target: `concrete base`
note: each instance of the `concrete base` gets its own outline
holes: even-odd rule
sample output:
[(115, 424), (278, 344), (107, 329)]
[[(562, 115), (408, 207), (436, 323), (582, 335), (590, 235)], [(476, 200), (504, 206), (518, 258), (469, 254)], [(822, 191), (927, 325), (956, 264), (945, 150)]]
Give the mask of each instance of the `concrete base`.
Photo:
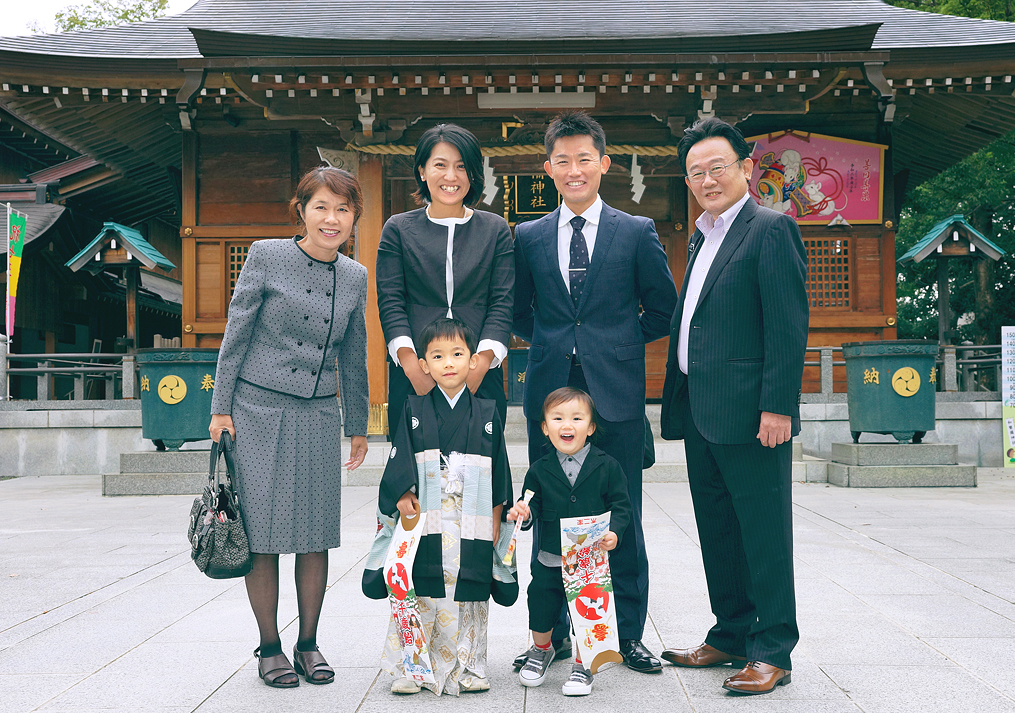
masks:
[(944, 444), (832, 443), (832, 460), (838, 464), (857, 466), (933, 465), (958, 465), (958, 446), (954, 444)]
[(958, 465), (958, 446), (953, 444), (843, 443), (831, 443), (833, 461), (827, 465), (827, 479), (829, 483), (844, 487), (976, 487), (976, 467), (971, 465)]
[(122, 495), (181, 495), (201, 493), (208, 480), (210, 451), (206, 450), (196, 451), (130, 452), (120, 454), (120, 473), (103, 475), (103, 495), (111, 496)]
[(827, 467), (828, 483), (843, 487), (865, 488), (886, 487), (976, 487), (976, 467), (955, 465), (891, 466), (860, 466), (829, 463)]

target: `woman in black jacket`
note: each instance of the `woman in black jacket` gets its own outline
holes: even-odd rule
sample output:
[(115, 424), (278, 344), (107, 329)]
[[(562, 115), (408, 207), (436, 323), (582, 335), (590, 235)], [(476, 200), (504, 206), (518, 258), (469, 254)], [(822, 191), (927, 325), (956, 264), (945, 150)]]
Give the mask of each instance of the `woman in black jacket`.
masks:
[(434, 381), (420, 369), (416, 348), (421, 329), (438, 318), (454, 317), (464, 321), (478, 336), (478, 365), (468, 379), (467, 386), (477, 396), (496, 400), (502, 421), (507, 414), (501, 363), (506, 357), (512, 322), (514, 274), (513, 242), (506, 220), (492, 213), (470, 208), (482, 196), (484, 187), (483, 161), (479, 142), (471, 132), (452, 124), (440, 124), (426, 131), (418, 140), (413, 169), (418, 186), (415, 196), (422, 208), (390, 217), (383, 228), (375, 266), (379, 314), (389, 354), (388, 411), (392, 438), (408, 394), (424, 395), (434, 387)]

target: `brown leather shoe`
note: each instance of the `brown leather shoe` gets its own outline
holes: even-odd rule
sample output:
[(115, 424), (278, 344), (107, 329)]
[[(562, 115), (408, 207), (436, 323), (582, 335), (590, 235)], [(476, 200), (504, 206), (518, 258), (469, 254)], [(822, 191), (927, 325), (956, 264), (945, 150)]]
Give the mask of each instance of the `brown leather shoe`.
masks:
[(662, 652), (661, 657), (677, 666), (686, 667), (708, 667), (731, 663), (743, 666), (746, 662), (746, 658), (727, 654), (705, 643), (697, 647), (689, 649), (682, 649), (666, 650)]
[(756, 661), (750, 661), (741, 671), (725, 680), (723, 687), (728, 690), (738, 693), (754, 695), (768, 693), (774, 690), (778, 686), (789, 684), (791, 680), (791, 672), (771, 665)]

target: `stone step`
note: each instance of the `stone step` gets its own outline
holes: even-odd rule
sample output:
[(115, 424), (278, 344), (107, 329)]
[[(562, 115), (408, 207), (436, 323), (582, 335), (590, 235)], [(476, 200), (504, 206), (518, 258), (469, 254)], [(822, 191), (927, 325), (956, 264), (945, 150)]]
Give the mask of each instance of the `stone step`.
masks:
[(831, 443), (832, 460), (837, 463), (854, 466), (935, 465), (958, 465), (958, 446), (954, 444), (934, 443), (913, 444), (883, 443)]
[(959, 465), (929, 465), (915, 466), (911, 465), (891, 466), (857, 466), (831, 462), (828, 466), (828, 482), (841, 487), (861, 487), (865, 488), (884, 487), (976, 487), (976, 467)]

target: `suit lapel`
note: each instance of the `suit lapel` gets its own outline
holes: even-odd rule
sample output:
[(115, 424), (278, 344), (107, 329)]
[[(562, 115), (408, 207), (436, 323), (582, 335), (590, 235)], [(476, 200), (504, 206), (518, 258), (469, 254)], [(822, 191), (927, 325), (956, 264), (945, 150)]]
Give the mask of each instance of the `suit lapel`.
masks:
[(579, 312), (589, 297), (590, 287), (594, 282), (605, 260), (619, 225), (619, 217), (616, 211), (604, 203), (601, 211), (600, 222), (597, 232), (595, 248), (593, 252), (586, 280), (578, 306)]
[(557, 249), (558, 241), (558, 224), (560, 213), (559, 207), (543, 219), (542, 233), (540, 237), (544, 247), (548, 264), (550, 268), (550, 278), (562, 292), (567, 304), (574, 310), (573, 301), (570, 296), (569, 286), (565, 284), (561, 272)]
[(704, 281), (697, 303), (698, 307), (702, 304), (711, 288), (724, 268), (745, 238), (749, 230), (749, 225), (755, 216), (757, 206), (752, 199), (748, 198), (726, 235)]

